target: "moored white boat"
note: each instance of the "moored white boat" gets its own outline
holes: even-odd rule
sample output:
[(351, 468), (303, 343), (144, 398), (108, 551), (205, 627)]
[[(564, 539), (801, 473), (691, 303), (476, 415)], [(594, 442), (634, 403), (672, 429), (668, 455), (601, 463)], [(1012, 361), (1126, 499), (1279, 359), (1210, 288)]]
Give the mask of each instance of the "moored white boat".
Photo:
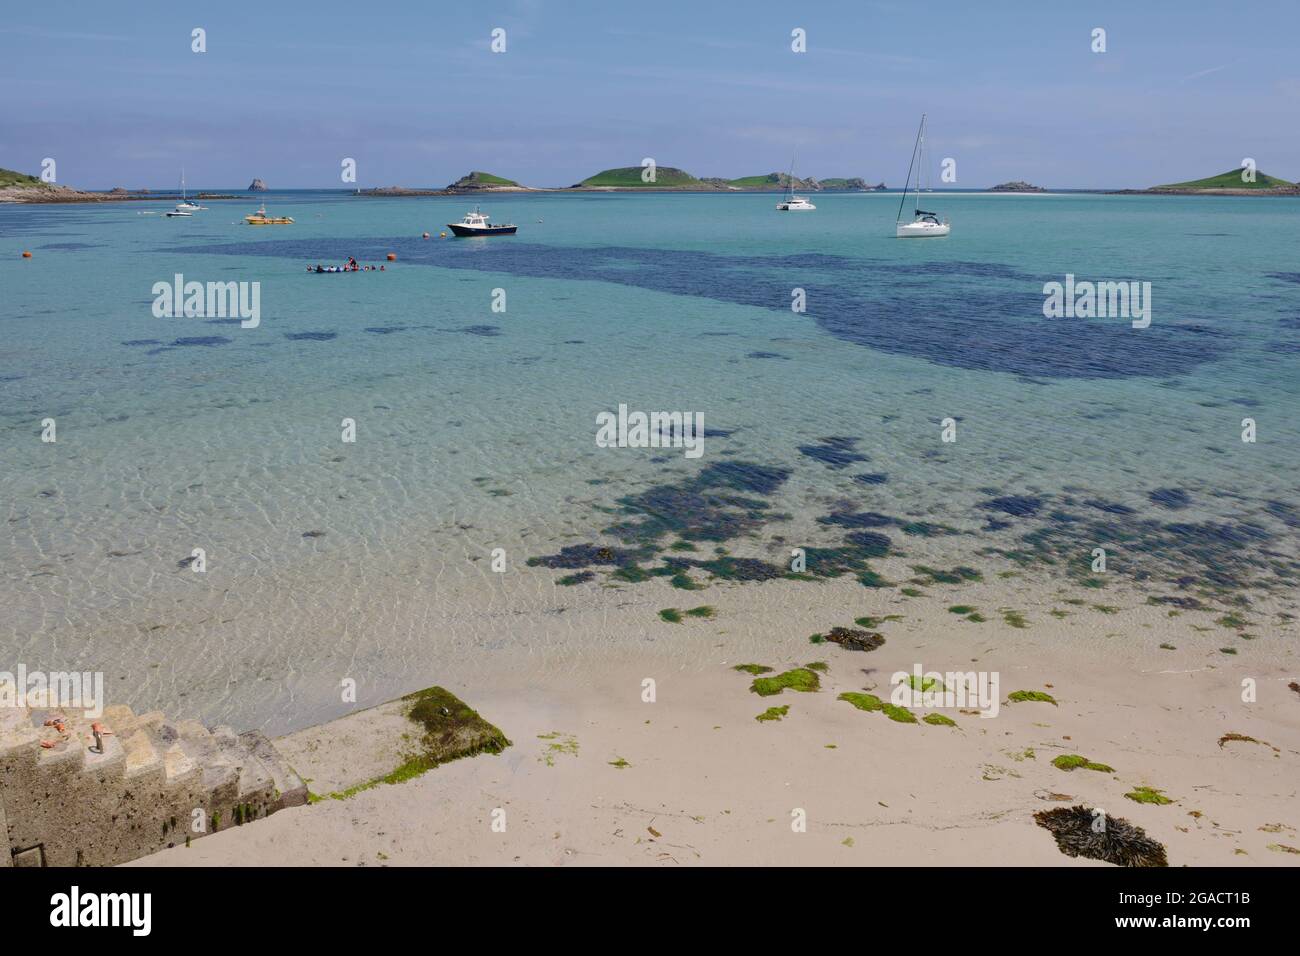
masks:
[(926, 117), (923, 113), (914, 149), (896, 222), (896, 238), (916, 238), (941, 237), (949, 235), (951, 228), (948, 219), (937, 213), (924, 210), (916, 206), (911, 220), (903, 220), (903, 211), (912, 182), (912, 171), (916, 168), (916, 203), (920, 201), (923, 177), (928, 182), (928, 157), (925, 144)]
[(806, 198), (795, 195), (793, 189), (793, 179), (794, 157), (792, 156), (790, 171), (787, 177), (787, 191), (786, 198), (775, 206), (778, 211), (814, 211), (817, 207)]
[(459, 223), (447, 223), (456, 237), (466, 237), (504, 235), (514, 235), (517, 230), (517, 226), (513, 224), (494, 224), (489, 222), (486, 214), (481, 213), (477, 205), (472, 212), (466, 214)]

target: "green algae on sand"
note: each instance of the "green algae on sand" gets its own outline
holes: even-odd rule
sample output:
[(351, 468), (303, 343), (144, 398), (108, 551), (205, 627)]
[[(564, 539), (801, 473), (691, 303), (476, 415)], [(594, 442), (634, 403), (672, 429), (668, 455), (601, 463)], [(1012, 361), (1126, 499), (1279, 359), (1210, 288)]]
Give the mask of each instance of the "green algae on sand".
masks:
[(884, 705), (880, 698), (872, 694), (859, 692), (842, 692), (837, 699), (848, 702), (858, 709), (869, 712), (880, 711)]
[(576, 736), (555, 731), (546, 734), (538, 735), (538, 739), (547, 742), (542, 754), (537, 758), (548, 766), (555, 766), (555, 761), (558, 756), (568, 754), (566, 755), (578, 756), (579, 746)]
[(936, 712), (932, 712), (925, 715), (922, 719), (927, 724), (938, 726), (947, 726), (956, 727), (957, 725), (955, 721), (945, 715)]
[(859, 692), (843, 692), (836, 698), (852, 704), (855, 708), (868, 712), (882, 712), (892, 720), (902, 723), (918, 723), (917, 718), (910, 710), (882, 700), (874, 694)]
[(1165, 796), (1161, 790), (1145, 786), (1136, 786), (1133, 791), (1125, 793), (1125, 797), (1139, 803), (1161, 805), (1171, 804), (1173, 800)]
[(788, 714), (789, 709), (788, 705), (768, 707), (764, 712), (755, 717), (756, 721), (762, 722), (775, 721), (779, 721)]
[(1008, 702), (1045, 702), (1050, 703), (1055, 706), (1059, 706), (1056, 700), (1051, 695), (1041, 691), (1021, 690), (1017, 690), (1008, 695)]
[(734, 665), (733, 669), (739, 671), (743, 671), (755, 676), (772, 672), (773, 668), (763, 665), (752, 663)]
[(787, 689), (803, 692), (814, 692), (820, 689), (819, 677), (815, 671), (804, 668), (795, 668), (772, 677), (758, 677), (752, 682), (750, 690), (760, 696), (773, 696)]
[(1091, 761), (1089, 758), (1076, 754), (1062, 754), (1052, 760), (1052, 765), (1058, 769), (1069, 772), (1079, 768), (1106, 773), (1115, 773), (1114, 768), (1107, 765)]

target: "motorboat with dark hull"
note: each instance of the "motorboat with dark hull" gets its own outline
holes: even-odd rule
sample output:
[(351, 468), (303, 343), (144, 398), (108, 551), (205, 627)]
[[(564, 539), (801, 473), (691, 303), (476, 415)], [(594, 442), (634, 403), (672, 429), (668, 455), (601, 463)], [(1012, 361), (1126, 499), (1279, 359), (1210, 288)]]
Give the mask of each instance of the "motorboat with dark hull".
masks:
[(456, 237), (469, 237), (507, 235), (514, 235), (517, 230), (517, 226), (513, 224), (494, 224), (489, 222), (487, 216), (476, 207), (474, 211), (469, 213), (458, 223), (447, 223), (448, 226)]

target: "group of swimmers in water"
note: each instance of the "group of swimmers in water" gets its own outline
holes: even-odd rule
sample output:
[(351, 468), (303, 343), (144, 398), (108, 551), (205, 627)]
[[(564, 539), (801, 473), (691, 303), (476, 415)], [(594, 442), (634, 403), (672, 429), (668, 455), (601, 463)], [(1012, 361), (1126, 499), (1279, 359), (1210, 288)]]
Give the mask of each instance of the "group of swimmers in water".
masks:
[(310, 273), (331, 273), (365, 271), (385, 271), (384, 265), (374, 266), (368, 265), (360, 266), (355, 257), (349, 256), (347, 261), (344, 265), (338, 266), (333, 265), (327, 266), (318, 263), (314, 268), (309, 265), (306, 271)]

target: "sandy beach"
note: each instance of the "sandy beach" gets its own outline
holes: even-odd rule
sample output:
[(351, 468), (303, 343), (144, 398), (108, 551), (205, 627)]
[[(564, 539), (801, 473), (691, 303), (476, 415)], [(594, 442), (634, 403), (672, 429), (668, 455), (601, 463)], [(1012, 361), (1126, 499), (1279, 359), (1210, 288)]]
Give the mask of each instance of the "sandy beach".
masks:
[[(1295, 865), (1300, 859), (1295, 811), (1300, 780), (1300, 694), (1287, 686), (1296, 671), (1293, 624), (1232, 658), (1161, 608), (1134, 605), (1115, 614), (1042, 619), (1044, 607), (1029, 606), (1030, 627), (960, 621), (936, 603), (878, 627), (886, 643), (869, 653), (809, 642), (809, 635), (866, 612), (889, 614), (894, 607), (864, 609), (860, 588), (832, 584), (712, 589), (719, 618), (647, 626), (644, 608), (628, 607), (570, 622), (574, 628), (600, 628), (625, 649), (641, 631), (643, 648), (540, 668), (505, 654), (490, 686), (450, 687), (514, 742), (504, 753), (457, 760), (409, 781), (288, 810), (137, 862), (160, 866), (268, 865), (1106, 865), (1063, 855), (1033, 813), (1077, 803), (1128, 820), (1166, 847), (1170, 865)], [(841, 693), (870, 691), (888, 700), (891, 674), (919, 664), (927, 671), (981, 670), (999, 675), (1001, 704), (995, 718), (941, 709), (957, 726), (901, 723), (838, 699)], [(760, 663), (781, 671), (822, 660), (819, 691), (758, 696), (738, 664)], [(286, 738), (328, 754), (344, 769), (348, 747), (317, 728)], [(1013, 593), (1005, 581), (964, 590), (962, 600), (985, 605)], [(1075, 753), (1114, 770), (1059, 769), (1052, 760)], [(1007, 700), (1018, 690), (1045, 692), (1058, 703)], [(1140, 803), (1124, 794), (1158, 790), (1170, 804)], [(756, 721), (770, 706), (789, 706), (781, 720)], [(1242, 701), (1242, 678), (1256, 681), (1256, 702)], [(654, 680), (655, 701), (642, 700), (645, 679)], [(318, 778), (307, 786), (327, 793), (332, 781)], [(804, 833), (792, 826), (801, 810), (807, 819)]]

